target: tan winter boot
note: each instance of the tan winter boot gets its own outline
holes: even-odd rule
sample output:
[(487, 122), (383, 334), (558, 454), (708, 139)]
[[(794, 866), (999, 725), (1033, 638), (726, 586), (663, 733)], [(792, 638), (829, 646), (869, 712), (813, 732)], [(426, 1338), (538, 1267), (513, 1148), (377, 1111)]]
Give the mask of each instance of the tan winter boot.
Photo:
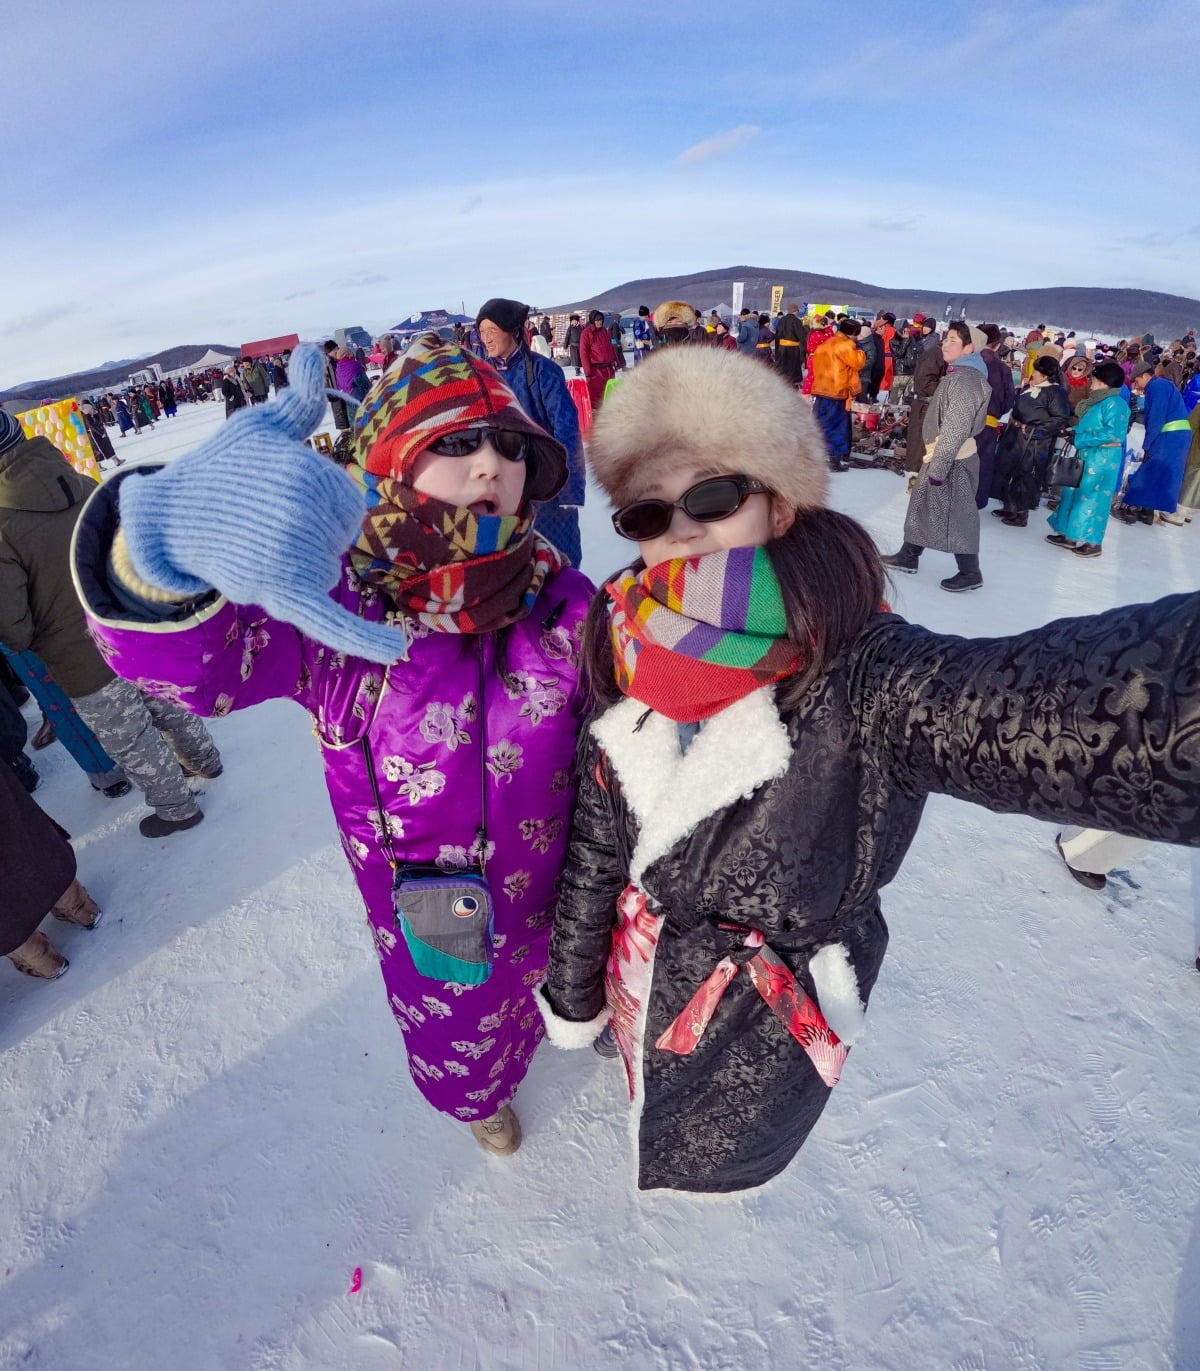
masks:
[(53, 907), (52, 912), (56, 919), (90, 929), (95, 928), (102, 916), (102, 912), (85, 887), (76, 878)]
[(508, 1156), (518, 1150), (522, 1141), (522, 1133), (518, 1118), (510, 1105), (506, 1105), (488, 1119), (471, 1122), (470, 1127), (473, 1135), (486, 1150), (498, 1156)]
[(57, 952), (44, 933), (37, 931), (19, 947), (7, 955), (19, 972), (32, 977), (50, 980), (58, 978), (68, 969), (69, 962)]

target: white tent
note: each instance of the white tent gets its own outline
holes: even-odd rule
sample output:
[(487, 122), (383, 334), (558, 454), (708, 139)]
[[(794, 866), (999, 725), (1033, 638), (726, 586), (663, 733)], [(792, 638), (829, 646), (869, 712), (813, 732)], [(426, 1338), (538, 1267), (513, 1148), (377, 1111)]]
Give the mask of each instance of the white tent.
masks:
[(233, 360), (236, 354), (224, 354), (210, 348), (203, 356), (187, 368), (181, 368), (181, 370), (187, 370), (195, 368), (204, 368), (216, 366), (222, 366)]

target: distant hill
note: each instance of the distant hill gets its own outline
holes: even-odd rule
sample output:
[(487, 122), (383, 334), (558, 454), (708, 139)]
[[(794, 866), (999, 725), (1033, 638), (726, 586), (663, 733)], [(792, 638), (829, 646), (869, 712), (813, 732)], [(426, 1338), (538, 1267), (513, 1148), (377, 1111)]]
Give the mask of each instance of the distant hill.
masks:
[(146, 357), (105, 364), (97, 369), (54, 378), (25, 382), (0, 393), (0, 402), (11, 411), (27, 408), (45, 399), (56, 399), (125, 386), (130, 373), (155, 362), (166, 372), (190, 366), (211, 349), (233, 356), (240, 356), (240, 346), (207, 343), (192, 345), (179, 345)]
[(627, 282), (587, 299), (553, 307), (552, 312), (602, 309), (606, 311), (627, 310), (645, 304), (653, 308), (665, 299), (682, 299), (705, 311), (731, 300), (733, 282), (744, 282), (744, 306), (764, 310), (769, 307), (771, 286), (784, 285), (784, 302), (845, 304), (857, 308), (886, 309), (909, 318), (916, 310), (942, 318), (947, 304), (952, 302), (956, 318), (965, 299), (967, 319), (1028, 327), (1041, 323), (1120, 337), (1151, 333), (1161, 341), (1178, 337), (1194, 326), (1200, 329), (1200, 300), (1144, 290), (1074, 287), (1012, 290), (981, 294), (881, 287), (859, 281), (782, 269), (736, 266), (681, 276), (653, 278)]

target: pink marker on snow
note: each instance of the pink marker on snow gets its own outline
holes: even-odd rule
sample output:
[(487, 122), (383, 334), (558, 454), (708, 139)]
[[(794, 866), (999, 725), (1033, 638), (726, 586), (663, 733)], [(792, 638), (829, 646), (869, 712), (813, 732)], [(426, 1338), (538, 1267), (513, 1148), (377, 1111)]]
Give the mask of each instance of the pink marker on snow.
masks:
[(362, 1284), (362, 1271), (361, 1267), (356, 1267), (353, 1272), (348, 1294), (354, 1294), (360, 1291)]

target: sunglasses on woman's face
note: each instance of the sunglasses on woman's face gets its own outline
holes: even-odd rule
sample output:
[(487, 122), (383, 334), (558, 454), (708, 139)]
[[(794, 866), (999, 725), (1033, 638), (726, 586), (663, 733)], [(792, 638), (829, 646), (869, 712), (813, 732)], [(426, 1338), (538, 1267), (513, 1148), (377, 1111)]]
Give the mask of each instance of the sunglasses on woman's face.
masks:
[(751, 494), (768, 492), (769, 487), (756, 480), (740, 475), (709, 477), (690, 487), (676, 502), (653, 498), (635, 501), (616, 511), (611, 518), (617, 534), (631, 540), (644, 541), (661, 536), (670, 528), (675, 509), (682, 509), (692, 520), (702, 523), (714, 522), (730, 517), (739, 510)]
[(428, 450), (437, 454), (454, 457), (462, 457), (475, 454), (488, 439), (503, 458), (513, 462), (524, 462), (528, 451), (528, 438), (526, 434), (505, 429), (488, 427), (473, 427), (444, 434), (429, 444)]

